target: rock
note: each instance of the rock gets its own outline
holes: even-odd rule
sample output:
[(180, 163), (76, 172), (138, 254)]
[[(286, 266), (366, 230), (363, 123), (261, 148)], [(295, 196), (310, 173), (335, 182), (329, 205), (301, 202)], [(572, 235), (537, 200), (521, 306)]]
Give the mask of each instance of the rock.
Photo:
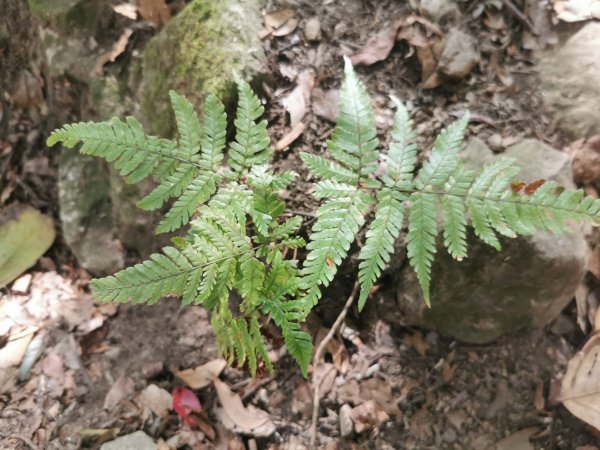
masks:
[(487, 141), (487, 143), (492, 151), (496, 152), (500, 152), (503, 148), (503, 141), (502, 137), (499, 133), (495, 133), (489, 137)]
[(322, 34), (321, 25), (318, 17), (313, 17), (308, 19), (305, 25), (304, 32), (305, 37), (309, 41), (320, 41)]
[(49, 217), (42, 214), (34, 208), (27, 206), (14, 204), (0, 210), (0, 288), (4, 287), (36, 263), (40, 256), (44, 254), (52, 244), (55, 238), (55, 230), (53, 220)]
[(78, 154), (76, 151), (64, 149), (60, 157), (58, 182), (60, 209), (60, 215), (64, 238), (83, 267), (94, 275), (101, 276), (111, 274), (124, 266), (124, 257), (120, 242), (115, 237), (115, 231), (110, 198), (110, 186), (107, 167), (102, 160)]
[(339, 417), (340, 433), (342, 438), (348, 437), (353, 433), (354, 429), (354, 424), (351, 416), (352, 414), (352, 408), (349, 404), (345, 404), (340, 407), (339, 413)]
[(171, 135), (174, 129), (173, 115), (169, 103), (168, 91), (172, 89), (186, 96), (196, 107), (200, 108), (207, 93), (213, 93), (223, 98), (226, 105), (231, 106), (236, 96), (234, 81), (236, 75), (257, 86), (266, 78), (268, 67), (262, 44), (257, 35), (256, 25), (261, 23), (261, 10), (262, 0), (248, 0), (241, 2), (234, 0), (195, 0), (165, 26), (149, 43), (144, 53), (141, 71), (141, 80), (138, 95), (145, 124), (151, 132), (164, 136)]
[(448, 32), (446, 36), (443, 50), (438, 63), (438, 71), (449, 77), (461, 79), (468, 75), (479, 62), (480, 58), (476, 46), (474, 39), (468, 34), (459, 29), (453, 28)]
[(574, 331), (576, 327), (572, 319), (567, 316), (561, 313), (553, 322), (550, 327), (550, 331), (554, 334), (558, 336), (563, 336), (568, 335)]
[(104, 443), (100, 448), (100, 450), (133, 450), (131, 449), (140, 450), (157, 450), (158, 448), (157, 444), (147, 435), (142, 431), (138, 431), (131, 434), (119, 437), (117, 439)]
[(576, 138), (589, 137), (596, 134), (600, 134), (600, 110), (598, 106), (600, 102), (600, 22), (589, 22), (566, 42), (562, 47), (545, 52), (541, 58), (539, 65), (539, 72), (545, 101), (556, 117), (558, 126), (565, 132)]
[(419, 8), (422, 14), (433, 21), (438, 23), (448, 19), (452, 19), (458, 17), (459, 11), (456, 3), (452, 0), (421, 0)]
[[(541, 327), (555, 319), (567, 303), (571, 300), (584, 273), (587, 245), (580, 229), (574, 229), (572, 234), (555, 235), (541, 232), (532, 236), (513, 239), (501, 239), (503, 250), (499, 252), (475, 239), (472, 232), (469, 233), (468, 257), (460, 263), (452, 259), (440, 242), (432, 270), (431, 308), (426, 308), (413, 270), (406, 263), (397, 279), (395, 307), (384, 301), (378, 307), (378, 315), (391, 323), (418, 325), (467, 342), (484, 343), (522, 327)], [(554, 180), (567, 188), (575, 188), (570, 177), (569, 156), (535, 140), (525, 140), (508, 148), (503, 156), (517, 158), (516, 164), (523, 169), (518, 179), (529, 182), (541, 178)], [(471, 141), (464, 152), (465, 164), (468, 168), (476, 168), (497, 158), (479, 139)]]

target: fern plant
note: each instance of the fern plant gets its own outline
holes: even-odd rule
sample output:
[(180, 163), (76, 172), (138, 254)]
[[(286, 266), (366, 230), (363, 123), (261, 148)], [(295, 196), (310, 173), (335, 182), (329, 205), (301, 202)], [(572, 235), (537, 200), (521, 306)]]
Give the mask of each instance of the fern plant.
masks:
[(600, 201), (583, 195), (582, 190), (567, 190), (543, 180), (527, 185), (514, 182), (519, 170), (511, 159), (499, 160), (476, 172), (466, 170), (458, 154), (469, 119), (467, 115), (447, 127), (438, 136), (429, 157), (417, 168), (417, 149), (410, 114), (398, 99), (391, 97), (397, 108), (388, 151), (380, 151), (370, 98), (347, 58), (340, 96), (340, 112), (335, 129), (327, 145), (328, 158), (307, 152), (300, 155), (314, 177), (321, 179), (314, 184), (314, 194), (320, 201), (302, 265), (286, 250), (304, 248), (305, 240), (297, 234), (302, 224), (301, 218), (287, 212), (279, 193), (297, 177), (293, 172), (276, 173), (267, 166), (271, 155), (266, 121), (259, 120), (265, 110), (246, 82), (238, 81), (239, 103), (235, 119), (236, 137), (229, 145), (227, 164), (222, 167), (226, 145), (226, 117), (222, 103), (212, 95), (207, 98), (202, 126), (191, 104), (180, 95), (170, 92), (178, 130), (177, 141), (147, 136), (135, 118), (99, 123), (75, 123), (54, 131), (47, 140), (50, 146), (60, 142), (68, 148), (81, 143), (80, 152), (105, 158), (132, 184), (152, 175), (158, 185), (138, 206), (150, 210), (170, 205), (156, 232), (173, 231), (189, 223), (186, 238), (173, 238), (173, 244), (144, 262), (92, 283), (93, 296), (100, 301), (154, 303), (166, 295), (181, 296), (184, 304), (201, 304), (211, 311), (211, 323), (216, 333), (220, 351), (232, 362), (247, 366), (254, 376), (260, 364), (273, 371), (261, 331), (263, 321), (268, 317), (280, 328), (286, 346), (306, 376), (312, 353), (311, 337), (300, 326), (334, 278), (339, 267), (371, 215), (359, 257), (358, 280), (360, 284), (359, 310), (363, 308), (371, 291), (392, 256), (396, 239), (407, 222), (408, 261), (416, 272), (428, 307), (432, 264), (437, 248), (438, 233), (449, 254), (459, 261), (467, 256), (466, 232), (469, 221), (480, 240), (500, 250), (498, 235), (510, 237), (545, 230), (556, 232), (568, 231), (570, 222), (600, 222)]

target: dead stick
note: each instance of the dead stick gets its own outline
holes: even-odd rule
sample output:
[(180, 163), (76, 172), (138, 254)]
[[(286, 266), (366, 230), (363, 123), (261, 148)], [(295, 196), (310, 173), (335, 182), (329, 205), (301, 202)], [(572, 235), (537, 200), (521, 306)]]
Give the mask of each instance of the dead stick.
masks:
[(502, 0), (503, 4), (507, 7), (514, 16), (527, 27), (532, 34), (537, 35), (539, 34), (535, 27), (522, 11), (510, 0)]
[(316, 368), (319, 363), (328, 344), (340, 327), (357, 295), (360, 287), (359, 281), (357, 280), (354, 285), (351, 293), (338, 317), (327, 334), (316, 349), (314, 360), (314, 366), (311, 380), (314, 394), (313, 397), (313, 406), (311, 427), (310, 448), (312, 450), (316, 450), (317, 436), (317, 428), (320, 403), (320, 384), (318, 381), (316, 376), (317, 372)]

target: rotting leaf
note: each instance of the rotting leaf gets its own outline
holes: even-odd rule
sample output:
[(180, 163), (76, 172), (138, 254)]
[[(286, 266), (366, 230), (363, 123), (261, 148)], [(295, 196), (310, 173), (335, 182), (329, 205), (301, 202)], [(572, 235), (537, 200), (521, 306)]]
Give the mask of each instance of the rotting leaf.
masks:
[(133, 394), (135, 387), (135, 383), (132, 379), (125, 376), (121, 376), (111, 387), (105, 398), (103, 408), (110, 411), (122, 400), (129, 397)]
[(140, 394), (139, 398), (139, 403), (147, 407), (158, 416), (163, 417), (167, 416), (169, 409), (171, 409), (173, 404), (173, 396), (167, 391), (154, 384), (150, 384)]
[(287, 35), (294, 32), (299, 22), (299, 20), (294, 9), (287, 8), (267, 13), (264, 17), (264, 21), (266, 29), (262, 32), (260, 37), (264, 39), (269, 36), (274, 36), (279, 37)]
[(579, 352), (577, 352), (568, 364), (566, 373), (562, 381), (560, 399), (566, 408), (575, 416), (597, 429), (600, 429), (600, 414), (598, 414), (598, 406), (600, 403), (600, 364), (598, 364), (600, 357), (600, 334), (595, 333), (588, 341)]
[(228, 363), (223, 359), (216, 359), (195, 368), (183, 370), (175, 373), (175, 376), (185, 383), (189, 387), (192, 389), (200, 389), (206, 387), (212, 382), (213, 378), (218, 377)]
[(365, 46), (350, 58), (353, 65), (371, 65), (375, 63), (386, 59), (395, 45), (398, 30), (402, 25), (402, 21), (394, 21), (392, 24), (380, 31), (367, 42)]
[(0, 287), (4, 287), (33, 265), (44, 254), (54, 241), (55, 235), (54, 225), (51, 218), (28, 206), (21, 206), (15, 204), (0, 210)]
[(213, 381), (219, 400), (228, 419), (234, 424), (236, 428), (247, 434), (259, 437), (262, 436), (269, 436), (275, 431), (275, 427), (266, 412), (253, 408), (251, 409), (244, 406), (239, 395), (235, 393), (223, 382), (216, 377)]
[(139, 15), (146, 21), (153, 23), (158, 28), (159, 28), (166, 24), (171, 19), (171, 13), (164, 0), (137, 0)]
[(290, 116), (290, 124), (293, 129), (302, 120), (310, 107), (311, 93), (315, 84), (315, 76), (312, 70), (305, 70), (297, 76), (297, 86), (281, 101), (284, 107)]
[(93, 75), (102, 76), (103, 72), (103, 66), (110, 62), (114, 62), (118, 56), (124, 52), (126, 48), (133, 31), (131, 28), (126, 28), (121, 35), (117, 41), (115, 42), (110, 50), (99, 57), (97, 61), (93, 71)]
[(333, 89), (326, 91), (316, 87), (312, 92), (312, 109), (314, 114), (334, 124), (339, 114), (339, 95), (340, 97), (339, 89)]

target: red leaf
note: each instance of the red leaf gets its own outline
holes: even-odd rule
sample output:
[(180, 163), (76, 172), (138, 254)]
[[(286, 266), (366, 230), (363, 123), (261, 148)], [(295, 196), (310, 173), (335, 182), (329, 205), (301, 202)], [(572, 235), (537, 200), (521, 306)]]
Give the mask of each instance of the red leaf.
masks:
[(532, 195), (539, 187), (543, 185), (546, 181), (545, 179), (539, 179), (527, 185), (524, 189), (524, 193), (527, 195)]
[(522, 189), (526, 187), (526, 183), (522, 182), (516, 182), (516, 181), (511, 184), (511, 190), (515, 193), (519, 193)]
[(198, 398), (193, 391), (177, 385), (173, 393), (173, 410), (177, 412), (182, 418), (184, 422), (191, 426), (195, 426), (197, 423), (195, 419), (189, 415), (192, 412), (200, 412), (202, 408)]

